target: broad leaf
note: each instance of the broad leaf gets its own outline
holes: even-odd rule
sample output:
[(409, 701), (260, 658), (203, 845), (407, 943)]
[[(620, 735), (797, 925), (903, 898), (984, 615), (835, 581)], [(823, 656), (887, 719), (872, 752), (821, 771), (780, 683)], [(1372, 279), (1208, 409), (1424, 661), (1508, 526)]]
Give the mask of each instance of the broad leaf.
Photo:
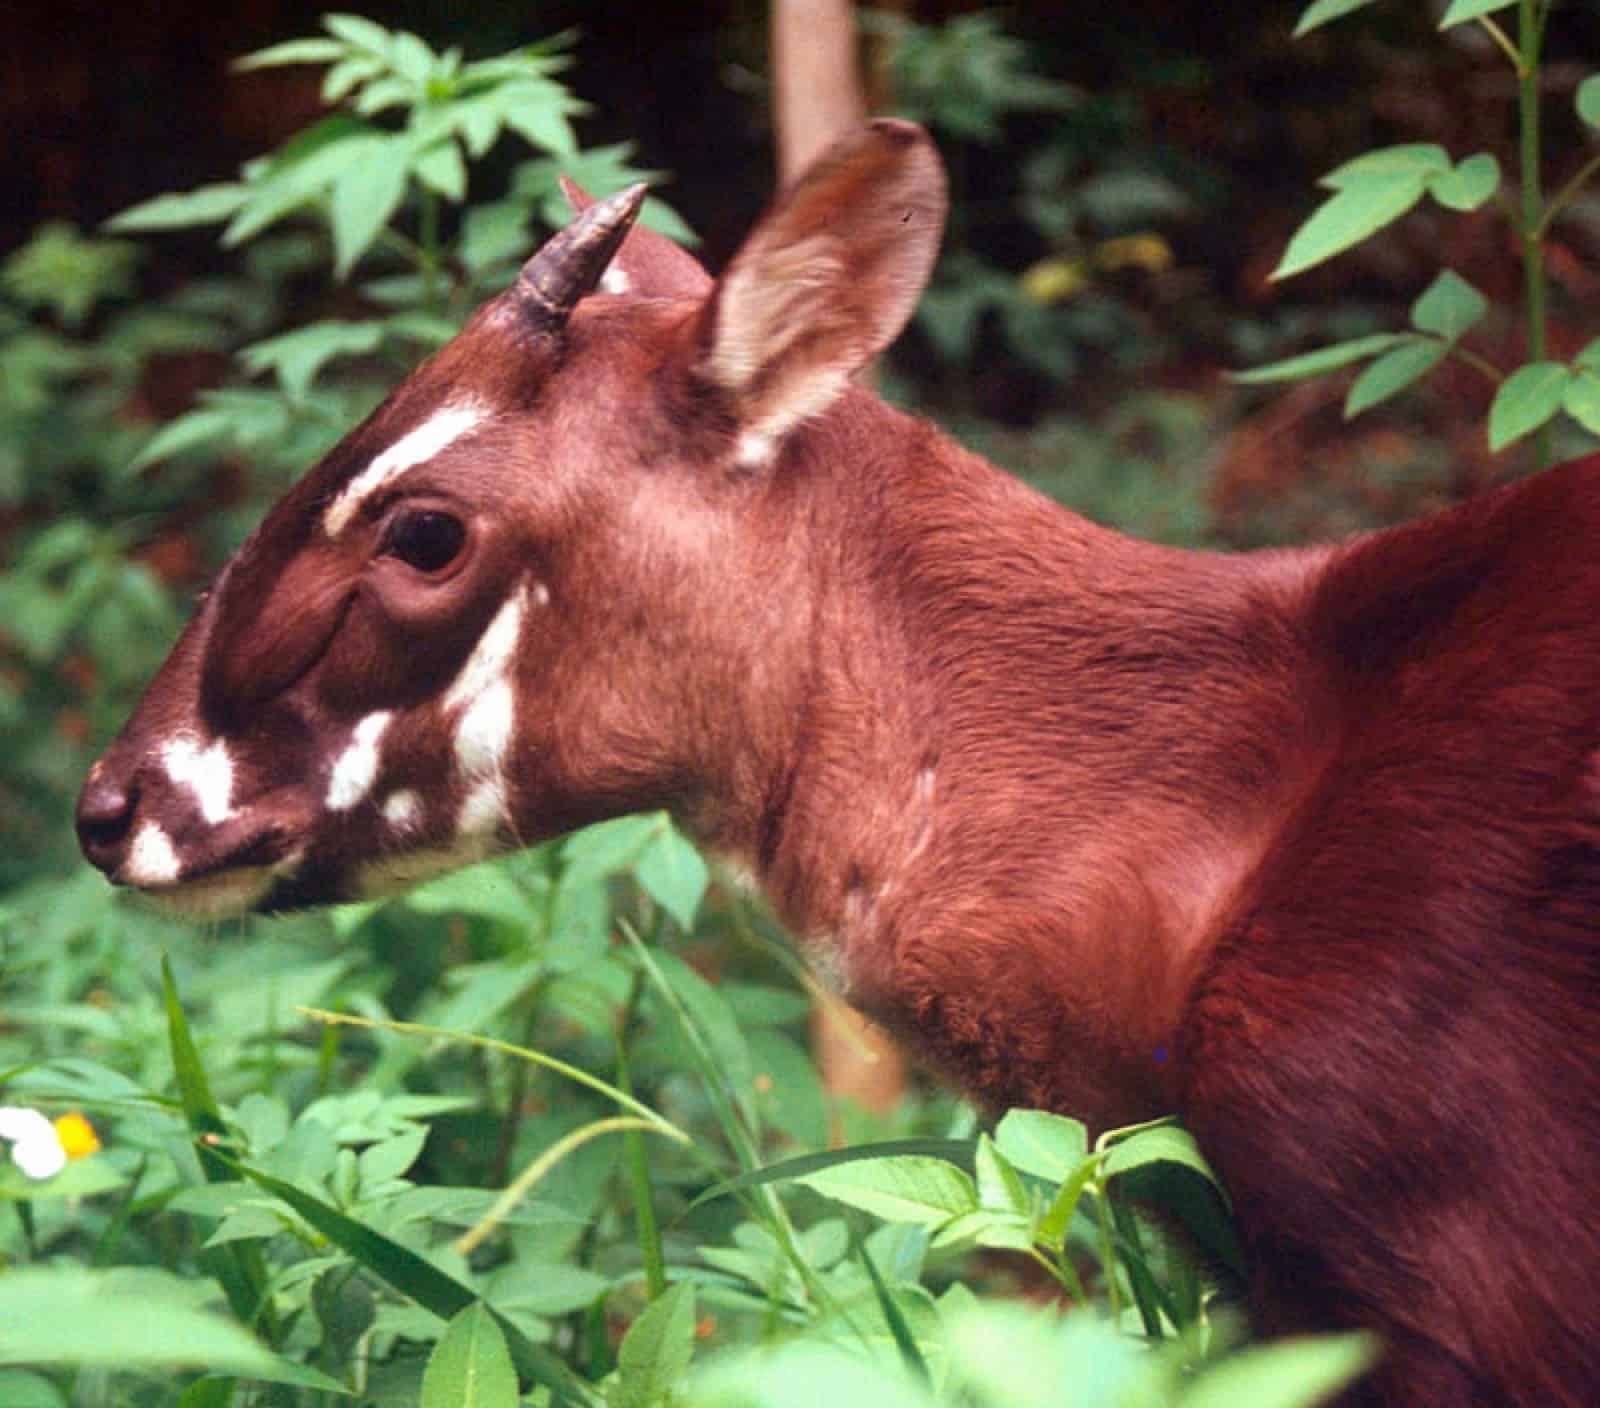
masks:
[(157, 196), (121, 212), (105, 222), (104, 229), (119, 231), (143, 231), (164, 230), (216, 223), (231, 218), (249, 196), (248, 187), (237, 183), (219, 183), (200, 187), (192, 191)]
[(235, 60), (231, 66), (237, 72), (267, 67), (302, 64), (333, 63), (346, 53), (345, 46), (332, 39), (318, 38), (303, 38), (277, 44)]
[(367, 251), (394, 214), (404, 196), (408, 175), (403, 142), (382, 140), (359, 163), (346, 169), (334, 183), (329, 215), (334, 237), (336, 274), (341, 278), (347, 276), (354, 263)]
[(977, 1194), (971, 1177), (940, 1159), (904, 1155), (838, 1165), (802, 1175), (796, 1180), (831, 1198), (891, 1221), (936, 1226), (959, 1214), (978, 1210)]
[(1538, 362), (1521, 367), (1501, 385), (1491, 405), (1488, 428), (1490, 448), (1496, 452), (1543, 426), (1561, 409), (1566, 391), (1573, 374), (1564, 364), (1553, 362)]
[(667, 1290), (636, 1319), (624, 1337), (618, 1351), (619, 1380), (608, 1398), (614, 1408), (659, 1408), (687, 1372), (692, 1358), (695, 1323), (694, 1287), (688, 1283), (680, 1283)]
[(1519, 0), (1453, 0), (1437, 25), (1441, 31), (1516, 5)]
[(1253, 1408), (1311, 1408), (1354, 1380), (1379, 1359), (1378, 1345), (1363, 1334), (1287, 1340), (1250, 1348), (1205, 1373), (1180, 1400), (1180, 1408), (1236, 1408), (1246, 1404)]
[(1087, 1130), (1080, 1121), (1052, 1113), (1034, 1110), (1014, 1110), (1004, 1116), (996, 1129), (995, 1142), (1001, 1152), (1016, 1168), (1058, 1184), (1070, 1176), (1088, 1155)]
[(452, 1319), (429, 1358), (421, 1383), (420, 1408), (517, 1408), (519, 1397), (515, 1370), (501, 1330), (481, 1300), (461, 1311)]
[(1452, 344), (1487, 313), (1488, 301), (1472, 285), (1451, 270), (1445, 268), (1411, 307), (1411, 322), (1417, 330), (1443, 338)]
[(311, 324), (246, 347), (238, 354), (246, 368), (253, 373), (272, 370), (291, 399), (303, 399), (323, 366), (336, 358), (373, 352), (381, 342), (383, 328), (378, 323), (329, 320)]
[(1600, 372), (1588, 367), (1582, 367), (1575, 372), (1565, 390), (1562, 403), (1563, 409), (1592, 434), (1600, 435)]
[(1293, 37), (1298, 38), (1311, 31), (1346, 15), (1373, 4), (1376, 0), (1316, 0), (1302, 14), (1293, 32)]
[(1450, 156), (1442, 146), (1432, 143), (1407, 143), (1372, 150), (1349, 160), (1320, 178), (1318, 184), (1329, 189), (1339, 190), (1370, 180), (1405, 173), (1431, 180), (1447, 173), (1451, 168)]
[(1430, 180), (1428, 190), (1434, 199), (1449, 209), (1466, 212), (1476, 210), (1494, 194), (1500, 183), (1500, 169), (1497, 159), (1490, 153), (1478, 153), (1464, 159), (1450, 171)]
[(1420, 338), (1396, 348), (1375, 360), (1351, 385), (1344, 406), (1344, 416), (1349, 419), (1393, 396), (1432, 371), (1448, 353), (1448, 343), (1434, 338)]
[(1353, 247), (1410, 211), (1423, 196), (1427, 178), (1417, 170), (1401, 169), (1366, 176), (1340, 188), (1296, 231), (1271, 279), (1277, 280), (1301, 272)]
[(1590, 127), (1600, 128), (1600, 73), (1584, 79), (1579, 85), (1576, 95), (1576, 109), (1582, 121)]
[(634, 873), (641, 886), (659, 903), (686, 932), (693, 927), (695, 916), (708, 884), (707, 868), (697, 849), (675, 828), (665, 814), (661, 814), (657, 830), (633, 866)]

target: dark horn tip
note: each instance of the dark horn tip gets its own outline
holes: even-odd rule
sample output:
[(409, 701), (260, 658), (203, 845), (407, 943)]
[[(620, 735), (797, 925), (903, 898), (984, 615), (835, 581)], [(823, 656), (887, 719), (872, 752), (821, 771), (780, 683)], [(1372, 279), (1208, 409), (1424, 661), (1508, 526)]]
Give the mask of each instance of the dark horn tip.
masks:
[(571, 223), (554, 235), (524, 266), (517, 283), (518, 296), (531, 320), (552, 331), (565, 321), (580, 298), (593, 289), (637, 218), (649, 189), (644, 183), (638, 183), (582, 210)]

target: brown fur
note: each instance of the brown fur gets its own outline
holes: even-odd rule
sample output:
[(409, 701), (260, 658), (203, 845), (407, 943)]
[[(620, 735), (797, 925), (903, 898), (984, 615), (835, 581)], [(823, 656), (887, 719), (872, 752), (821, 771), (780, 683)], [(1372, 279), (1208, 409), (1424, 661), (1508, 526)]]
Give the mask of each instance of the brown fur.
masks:
[[(1431, 520), (1336, 547), (1230, 557), (1142, 545), (1076, 517), (844, 381), (897, 332), (932, 260), (943, 188), (925, 137), (885, 122), (847, 139), (774, 208), (715, 286), (657, 238), (635, 231), (616, 257), (630, 292), (585, 299), (559, 337), (531, 333), (508, 298), (493, 304), (278, 506), (229, 570), (85, 790), (81, 825), (90, 857), (119, 876), (136, 826), (152, 817), (173, 840), (183, 881), (290, 856), (261, 905), (316, 903), (350, 894), (373, 858), (455, 854), (448, 821), (470, 790), (451, 762), (453, 720), (440, 702), (505, 601), (543, 591), (520, 625), (501, 849), (635, 807), (669, 807), (704, 843), (753, 869), (784, 919), (850, 991), (992, 1104), (1038, 1104), (1109, 1125), (1178, 1110), (1224, 1176), (1238, 1206), (1262, 1326), (1272, 1331), (1364, 1326), (1385, 1336), (1388, 1357), (1362, 1395), (1375, 1405), (1583, 1405), (1600, 1385), (1600, 1235), (1587, 1205), (1600, 1181), (1600, 626), (1592, 545), (1600, 534), (1600, 458), (1572, 465)], [(383, 447), (468, 393), (492, 412), (487, 423), (373, 500), (336, 542), (317, 535), (324, 508)], [(435, 581), (380, 554), (382, 525), (408, 503), (447, 507), (470, 524), (463, 561)], [(233, 750), (237, 817), (210, 831), (160, 763), (162, 742), (183, 730)], [(334, 755), (373, 710), (389, 711), (379, 789), (333, 815), (322, 804)], [(399, 832), (378, 806), (382, 788), (414, 790), (428, 811)]]

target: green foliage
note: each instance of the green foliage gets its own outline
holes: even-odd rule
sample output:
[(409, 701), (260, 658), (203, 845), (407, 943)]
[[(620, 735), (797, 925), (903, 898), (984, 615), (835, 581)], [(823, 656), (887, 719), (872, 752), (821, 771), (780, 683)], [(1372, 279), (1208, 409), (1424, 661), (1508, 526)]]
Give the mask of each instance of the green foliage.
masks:
[[(770, 919), (730, 895), (664, 815), (625, 818), (383, 902), (196, 933), (119, 900), (95, 874), (67, 868), (63, 821), (90, 752), (120, 721), (178, 629), (178, 596), (235, 546), (266, 500), (327, 447), (532, 250), (538, 224), (561, 220), (560, 171), (602, 195), (640, 177), (623, 146), (580, 151), (570, 123), (582, 106), (559, 82), (565, 39), (477, 62), (354, 16), (328, 16), (322, 34), (265, 49), (243, 65), (323, 64), (330, 115), (224, 183), (149, 200), (111, 223), (121, 235), (216, 227), (237, 268), (135, 306), (136, 246), (47, 227), (0, 271), (0, 495), (18, 552), (0, 572), (0, 713), (16, 741), (0, 764), (0, 827), (0, 1075), (5, 1103), (91, 1116), (103, 1147), (38, 1183), (0, 1157), (0, 1401), (21, 1405), (574, 1404), (603, 1408), (871, 1399), (883, 1404), (1207, 1404), (1245, 1384), (1261, 1403), (1305, 1404), (1367, 1363), (1367, 1346), (1344, 1339), (1222, 1356), (1233, 1338), (1218, 1298), (1142, 1209), (1159, 1209), (1221, 1265), (1236, 1259), (1223, 1196), (1188, 1138), (1165, 1123), (1088, 1142), (1080, 1124), (1041, 1112), (1013, 1112), (990, 1133), (945, 1099), (913, 1097), (887, 1121), (833, 1108), (803, 1043), (808, 1004)], [(1153, 396), (1113, 421), (1097, 450), (1056, 426), (1047, 438), (1092, 506), (1114, 521), (1163, 511), (1162, 536), (1199, 534), (1201, 483), (1163, 479), (1159, 464), (1198, 435), (1193, 400)], [(905, 30), (907, 87), (946, 130), (983, 142), (1006, 111), (1064, 111), (1069, 94), (1026, 73), (1022, 51), (981, 15), (936, 32)], [(972, 257), (951, 266), (926, 328), (952, 358), (971, 357), (992, 314), (1049, 369), (1118, 338), (1116, 302), (1046, 296)], [(1135, 161), (1068, 181), (1097, 142), (1086, 127), (1046, 145), (1029, 169), (1030, 220), (1066, 250), (1088, 229), (1096, 252), (1182, 195)], [(995, 1302), (977, 1248), (1045, 1281), (1061, 1302), (1030, 1310)], [(1472, 300), (1452, 285), (1416, 311), (1416, 343), (1460, 338)], [(207, 389), (180, 414), (147, 383), (166, 361), (201, 358)], [(475, 190), (476, 163), (503, 139), (532, 150), (497, 196)], [(1562, 392), (1569, 411), (1600, 385), (1592, 358)], [(839, 1117), (856, 1131), (852, 1147), (820, 1153)], [(688, 233), (654, 201), (646, 216), (668, 232)], [(221, 500), (230, 507), (196, 524), (189, 505)]]
[[(1552, 225), (1600, 169), (1600, 158), (1589, 161), (1559, 193), (1547, 200), (1541, 185), (1540, 76), (1545, 29), (1552, 10), (1551, 0), (1453, 0), (1439, 22), (1441, 30), (1472, 22), (1482, 26), (1513, 66), (1520, 93), (1520, 203), (1501, 202), (1522, 251), (1526, 294), (1523, 312), (1528, 363), (1504, 371), (1462, 341), (1490, 310), (1486, 300), (1462, 278), (1445, 269), (1412, 308), (1413, 333), (1371, 335), (1285, 359), (1236, 376), (1243, 383), (1289, 380), (1318, 375), (1375, 357), (1351, 386), (1345, 402), (1345, 416), (1353, 417), (1420, 381), (1451, 355), (1461, 359), (1498, 383), (1487, 421), (1489, 448), (1496, 453), (1529, 435), (1541, 432), (1540, 462), (1549, 459), (1543, 429), (1563, 411), (1592, 435), (1599, 424), (1594, 369), (1580, 357), (1567, 364), (1546, 357), (1544, 242)], [(1296, 275), (1352, 248), (1410, 213), (1426, 195), (1452, 212), (1473, 213), (1501, 194), (1501, 168), (1492, 153), (1477, 152), (1455, 161), (1436, 144), (1405, 144), (1365, 153), (1321, 178), (1333, 194), (1297, 229), (1272, 277)], [(1303, 11), (1295, 34), (1301, 35), (1365, 7), (1374, 0), (1317, 0)], [(1590, 76), (1577, 87), (1576, 114), (1583, 124), (1600, 129), (1600, 76)], [(1520, 11), (1517, 36), (1510, 36), (1491, 16), (1514, 6)]]

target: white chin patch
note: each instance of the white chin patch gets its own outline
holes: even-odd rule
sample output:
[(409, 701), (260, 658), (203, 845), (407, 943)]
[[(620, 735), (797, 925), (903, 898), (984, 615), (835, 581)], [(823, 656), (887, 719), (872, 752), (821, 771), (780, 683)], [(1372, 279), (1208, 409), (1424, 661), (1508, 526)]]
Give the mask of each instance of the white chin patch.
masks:
[(166, 912), (190, 919), (211, 920), (237, 916), (249, 912), (265, 897), (282, 872), (278, 866), (243, 868), (187, 882), (142, 888), (141, 895)]
[(491, 837), (485, 837), (462, 840), (454, 845), (425, 848), (384, 857), (361, 868), (356, 881), (357, 893), (364, 899), (376, 899), (403, 892), (433, 878), (487, 859), (494, 852)]

